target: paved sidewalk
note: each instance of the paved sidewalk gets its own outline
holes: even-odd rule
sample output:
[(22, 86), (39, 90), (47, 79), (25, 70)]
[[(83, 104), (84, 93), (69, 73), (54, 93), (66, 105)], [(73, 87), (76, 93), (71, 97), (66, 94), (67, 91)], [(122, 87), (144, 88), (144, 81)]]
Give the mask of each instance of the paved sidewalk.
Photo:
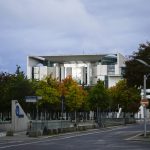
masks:
[(0, 132), (0, 138), (6, 136), (6, 132), (2, 131), (4, 132)]
[(12, 139), (16, 140), (14, 139), (18, 140), (16, 139), (22, 140), (20, 139), (25, 140), (29, 140), (40, 139), (54, 137), (64, 135), (68, 135), (66, 134), (70, 135), (75, 134), (88, 132), (92, 131), (96, 131), (100, 129), (88, 129), (90, 130), (80, 131), (71, 132), (63, 133), (49, 135), (45, 135), (34, 137), (28, 137), (30, 136), (26, 135), (26, 131), (22, 132), (17, 132), (13, 134), (15, 135), (11, 136), (6, 136), (6, 132), (0, 136), (0, 140), (3, 139), (4, 140), (8, 139)]
[(126, 140), (137, 141), (145, 141), (150, 142), (150, 132), (147, 132), (147, 136), (145, 138), (144, 135), (145, 134), (141, 133), (137, 134), (126, 139)]
[[(92, 129), (84, 131), (80, 131), (72, 132), (65, 133), (53, 135), (44, 136), (32, 137), (28, 137), (30, 136), (26, 135), (26, 131), (22, 132), (17, 132), (13, 134), (15, 135), (11, 136), (6, 136), (6, 132), (0, 132), (0, 140), (5, 140), (3, 141), (10, 140), (27, 141), (41, 139), (48, 138), (52, 137), (59, 136), (66, 134), (70, 135), (73, 134), (77, 134), (83, 132), (89, 132), (93, 130), (105, 130), (113, 128), (115, 128), (115, 126), (113, 127), (104, 128), (98, 129)], [(139, 141), (146, 141), (150, 142), (150, 132), (147, 132), (147, 137), (145, 137), (144, 138), (143, 133), (136, 134), (131, 136), (132, 137), (128, 137), (127, 139), (124, 140)], [(116, 128), (118, 127), (117, 125)]]
[[(22, 132), (17, 132), (13, 134), (15, 135), (11, 136), (6, 136), (6, 131), (4, 135), (3, 133), (3, 136), (0, 137), (0, 140), (3, 141), (11, 141), (9, 140), (17, 141), (15, 140), (22, 141), (29, 141), (44, 139), (48, 138), (61, 136), (66, 135), (71, 135), (90, 132), (97, 131), (101, 130), (99, 129), (88, 129), (90, 130), (80, 131), (70, 132), (57, 134), (49, 135), (45, 135), (44, 137), (44, 135), (36, 137), (28, 137), (30, 136), (26, 135), (26, 131)], [(107, 128), (102, 128), (104, 129), (100, 129), (103, 130), (107, 130)]]
[[(26, 131), (22, 132), (17, 132), (13, 134), (15, 135), (11, 136), (6, 136), (6, 132), (3, 132), (2, 137), (1, 135), (0, 139), (31, 139), (27, 134), (26, 136)], [(37, 138), (36, 137), (36, 139), (37, 139)]]

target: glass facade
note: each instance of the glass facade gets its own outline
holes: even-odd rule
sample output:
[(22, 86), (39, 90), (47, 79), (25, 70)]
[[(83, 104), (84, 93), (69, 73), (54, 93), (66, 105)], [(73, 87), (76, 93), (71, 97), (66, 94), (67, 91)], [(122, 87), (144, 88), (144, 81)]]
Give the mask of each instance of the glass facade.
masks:
[(107, 67), (108, 75), (114, 75), (115, 73), (115, 65), (108, 65)]
[(87, 73), (86, 69), (87, 71), (86, 66), (88, 65), (84, 64), (64, 64), (65, 70), (66, 70), (65, 75), (66, 78), (68, 75), (71, 75), (73, 79), (77, 81), (79, 84), (84, 84), (82, 83), (86, 84), (87, 83), (86, 79), (87, 81)]
[(117, 64), (117, 56), (115, 55), (107, 55), (103, 57), (101, 61), (101, 64), (104, 65), (113, 65)]

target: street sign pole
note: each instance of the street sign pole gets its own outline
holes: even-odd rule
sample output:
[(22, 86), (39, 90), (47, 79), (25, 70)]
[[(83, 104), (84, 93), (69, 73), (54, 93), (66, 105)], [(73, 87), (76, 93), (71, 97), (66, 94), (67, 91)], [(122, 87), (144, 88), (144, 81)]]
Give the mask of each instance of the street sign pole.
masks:
[(42, 98), (42, 96), (26, 96), (25, 99), (26, 102), (31, 103), (36, 103), (36, 133), (38, 129), (38, 118), (39, 120), (38, 113), (38, 100), (41, 100)]
[[(147, 114), (146, 109), (146, 105), (144, 105), (143, 109), (144, 107), (144, 137), (146, 137), (146, 120)], [(146, 99), (146, 81), (147, 79), (150, 75), (150, 73), (146, 75), (144, 75), (144, 86), (143, 84), (144, 88), (144, 99)], [(150, 68), (150, 65), (146, 62), (140, 59), (134, 59), (136, 60), (142, 64), (143, 64), (148, 67)]]
[[(147, 131), (146, 133), (147, 128), (146, 121), (147, 116), (146, 113), (146, 105), (143, 106), (144, 110), (144, 137), (148, 136), (147, 135)], [(146, 81), (147, 79), (146, 75), (144, 75), (144, 99), (146, 99)]]

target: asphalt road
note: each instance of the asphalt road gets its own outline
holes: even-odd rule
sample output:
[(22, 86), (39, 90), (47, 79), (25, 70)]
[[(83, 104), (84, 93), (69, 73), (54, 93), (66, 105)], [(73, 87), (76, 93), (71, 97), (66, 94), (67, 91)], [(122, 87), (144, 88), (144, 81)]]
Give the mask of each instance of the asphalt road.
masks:
[[(86, 132), (78, 133), (74, 133), (63, 135), (53, 137), (49, 137), (33, 139), (28, 137), (29, 138), (9, 138), (11, 139), (4, 138), (0, 138), (0, 150), (2, 149), (11, 150), (150, 150), (150, 141), (144, 141), (134, 140), (131, 138), (142, 132), (143, 132), (143, 125), (131, 125), (127, 126), (124, 126), (101, 130), (93, 130)], [(148, 129), (150, 132), (150, 125), (148, 125)]]

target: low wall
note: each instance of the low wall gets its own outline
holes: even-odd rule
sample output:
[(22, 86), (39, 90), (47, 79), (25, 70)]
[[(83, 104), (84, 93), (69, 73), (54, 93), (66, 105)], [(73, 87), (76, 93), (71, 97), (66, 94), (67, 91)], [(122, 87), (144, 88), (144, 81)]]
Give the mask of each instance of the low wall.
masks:
[(122, 125), (127, 124), (134, 123), (136, 122), (134, 118), (104, 118), (102, 119), (97, 121), (93, 120), (85, 121), (87, 122), (77, 122), (76, 125), (74, 121), (72, 122), (69, 120), (45, 120), (41, 121), (41, 120), (36, 121), (34, 120), (30, 121), (30, 124), (29, 122), (28, 127), (30, 127), (30, 130), (42, 130), (46, 127), (48, 129), (53, 129), (66, 128), (78, 126), (78, 127), (83, 126), (91, 126), (96, 125), (98, 127), (105, 127), (118, 125)]
[(27, 131), (28, 127), (29, 120), (27, 116), (24, 111), (20, 105), (17, 100), (12, 100), (12, 107), (11, 105), (12, 109), (10, 110), (12, 110), (11, 115), (11, 122), (8, 121), (0, 122), (0, 130), (8, 131), (9, 130), (13, 130), (14, 132), (19, 131)]
[(75, 122), (72, 122), (68, 120), (51, 120), (47, 121), (49, 120), (42, 121), (38, 120), (39, 121), (32, 120), (28, 126), (29, 128), (30, 126), (30, 130), (42, 130), (46, 127), (48, 129), (52, 129), (67, 128), (71, 128), (77, 126), (89, 126), (95, 124), (95, 121), (94, 120), (83, 122), (78, 122), (76, 125)]
[(77, 131), (81, 131), (89, 129), (105, 127), (113, 126), (124, 125), (130, 123), (135, 123), (135, 119), (131, 118), (133, 119), (125, 118), (127, 119), (121, 118), (104, 118), (100, 121), (102, 122), (95, 122), (95, 120), (91, 120), (84, 122), (77, 122), (77, 123), (69, 121), (69, 120), (48, 120), (43, 121), (37, 120), (39, 121), (32, 120), (28, 126), (29, 127), (27, 133), (30, 135), (28, 136), (33, 136), (46, 135), (55, 134), (69, 132)]
[(11, 128), (11, 122), (9, 121), (3, 121), (5, 122), (0, 122), (0, 129), (4, 131), (12, 129)]
[(135, 118), (101, 118), (103, 119), (99, 120), (100, 126), (105, 127), (113, 126), (122, 125), (136, 123), (136, 122)]
[(19, 131), (26, 131), (28, 126), (29, 120), (27, 116), (24, 111), (20, 105), (17, 100), (12, 100), (12, 129), (14, 132)]

